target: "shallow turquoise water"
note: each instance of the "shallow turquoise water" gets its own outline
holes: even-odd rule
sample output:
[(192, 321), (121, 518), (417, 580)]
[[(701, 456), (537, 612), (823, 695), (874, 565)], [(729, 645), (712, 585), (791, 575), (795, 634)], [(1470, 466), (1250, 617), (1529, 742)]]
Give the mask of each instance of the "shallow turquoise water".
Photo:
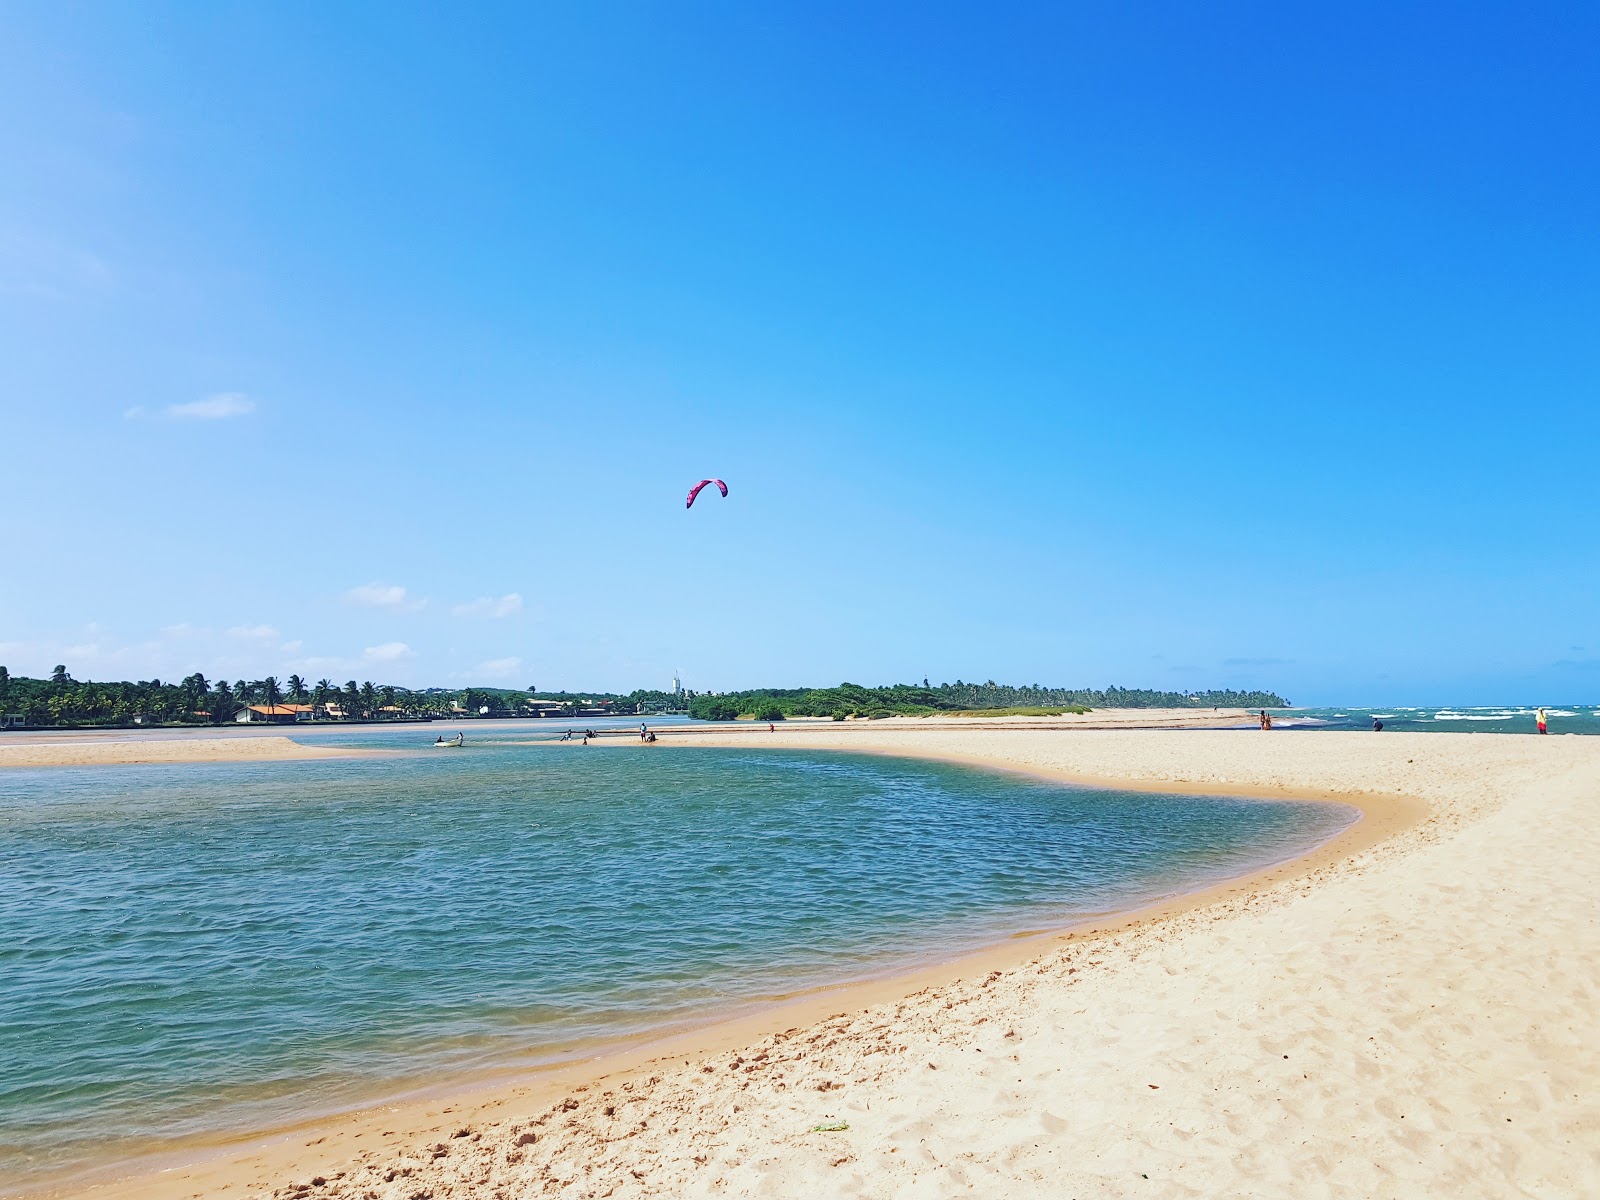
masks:
[(1355, 815), (1343, 806), (1107, 792), (934, 764), (827, 753), (702, 749), (606, 750), (479, 741), (462, 751), (329, 762), (9, 771), (0, 775), (0, 1180), (21, 1180), (182, 1136), (245, 1129), (354, 1103), (411, 1081), (548, 1056), (588, 1040), (635, 1032), (799, 988), (874, 974), (1034, 928), (1129, 906), (1284, 858), (1331, 836)]

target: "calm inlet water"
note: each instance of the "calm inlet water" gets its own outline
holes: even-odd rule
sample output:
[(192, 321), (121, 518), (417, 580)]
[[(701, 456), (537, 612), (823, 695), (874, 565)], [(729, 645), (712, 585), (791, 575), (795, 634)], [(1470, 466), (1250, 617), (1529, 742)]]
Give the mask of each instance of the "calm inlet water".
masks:
[(333, 762), (0, 772), (0, 1180), (20, 1181), (183, 1137), (246, 1130), (347, 1105), (426, 1079), (542, 1057), (808, 986), (859, 977), (986, 943), (1005, 933), (1126, 907), (1284, 858), (1329, 837), (1354, 817), (1347, 807), (1108, 792), (910, 761), (815, 753), (699, 749), (610, 750), (481, 742), (464, 750)]

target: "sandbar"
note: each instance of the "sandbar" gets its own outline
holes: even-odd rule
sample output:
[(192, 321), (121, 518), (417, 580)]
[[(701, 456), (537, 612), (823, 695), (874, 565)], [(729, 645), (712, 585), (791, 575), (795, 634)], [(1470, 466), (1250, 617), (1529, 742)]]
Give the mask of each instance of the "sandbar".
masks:
[(279, 735), (236, 737), (216, 736), (166, 737), (155, 735), (93, 739), (55, 737), (33, 741), (0, 742), (0, 767), (26, 767), (108, 766), (159, 763), (165, 764), (302, 760), (363, 756), (384, 751), (309, 746)]

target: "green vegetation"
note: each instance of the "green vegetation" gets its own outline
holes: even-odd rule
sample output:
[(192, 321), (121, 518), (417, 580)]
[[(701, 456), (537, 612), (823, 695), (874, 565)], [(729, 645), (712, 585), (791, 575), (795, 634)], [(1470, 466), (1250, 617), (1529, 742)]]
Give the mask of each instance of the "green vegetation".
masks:
[(607, 693), (557, 693), (495, 688), (415, 689), (350, 680), (341, 685), (327, 678), (312, 683), (295, 674), (282, 681), (271, 675), (261, 680), (211, 681), (198, 672), (172, 684), (159, 679), (103, 683), (74, 680), (64, 665), (58, 665), (48, 680), (13, 676), (0, 665), (0, 725), (21, 724), (29, 727), (96, 726), (215, 725), (233, 723), (247, 705), (286, 710), (272, 714), (275, 720), (371, 721), (437, 718), (541, 716), (567, 717), (683, 711), (686, 700), (668, 693), (642, 690), (625, 697)]
[[(1100, 690), (957, 683), (869, 687), (848, 683), (828, 688), (763, 689), (711, 695), (639, 689), (628, 694), (556, 692), (494, 688), (421, 689), (324, 679), (312, 683), (299, 677), (210, 681), (198, 672), (172, 684), (160, 680), (108, 683), (80, 682), (58, 665), (48, 680), (12, 676), (0, 665), (0, 719), (29, 726), (215, 725), (233, 722), (246, 706), (304, 706), (299, 719), (362, 721), (429, 718), (542, 716), (568, 719), (604, 715), (653, 715), (685, 711), (702, 720), (774, 722), (790, 718), (879, 719), (894, 716), (1045, 716), (1110, 707), (1287, 708), (1288, 701), (1272, 692), (1212, 691), (1194, 694), (1111, 688)], [(294, 713), (277, 713), (277, 719), (296, 720)]]
[(762, 689), (691, 697), (688, 714), (701, 720), (728, 721), (744, 718), (766, 721), (789, 717), (880, 719), (891, 716), (967, 715), (976, 716), (1039, 716), (1088, 711), (1095, 708), (1240, 708), (1288, 708), (1288, 701), (1274, 692), (1219, 690), (1188, 694), (1111, 686), (1105, 689), (1072, 689), (959, 682), (932, 686), (925, 680), (921, 686), (903, 684), (870, 688), (848, 682), (829, 689)]

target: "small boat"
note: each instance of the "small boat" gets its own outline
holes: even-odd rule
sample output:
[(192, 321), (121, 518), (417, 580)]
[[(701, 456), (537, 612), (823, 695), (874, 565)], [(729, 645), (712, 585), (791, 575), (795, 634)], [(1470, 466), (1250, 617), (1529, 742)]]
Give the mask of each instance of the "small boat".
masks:
[(464, 733), (458, 733), (454, 738), (446, 739), (441, 736), (437, 738), (433, 744), (434, 748), (456, 748), (461, 747), (464, 743)]

